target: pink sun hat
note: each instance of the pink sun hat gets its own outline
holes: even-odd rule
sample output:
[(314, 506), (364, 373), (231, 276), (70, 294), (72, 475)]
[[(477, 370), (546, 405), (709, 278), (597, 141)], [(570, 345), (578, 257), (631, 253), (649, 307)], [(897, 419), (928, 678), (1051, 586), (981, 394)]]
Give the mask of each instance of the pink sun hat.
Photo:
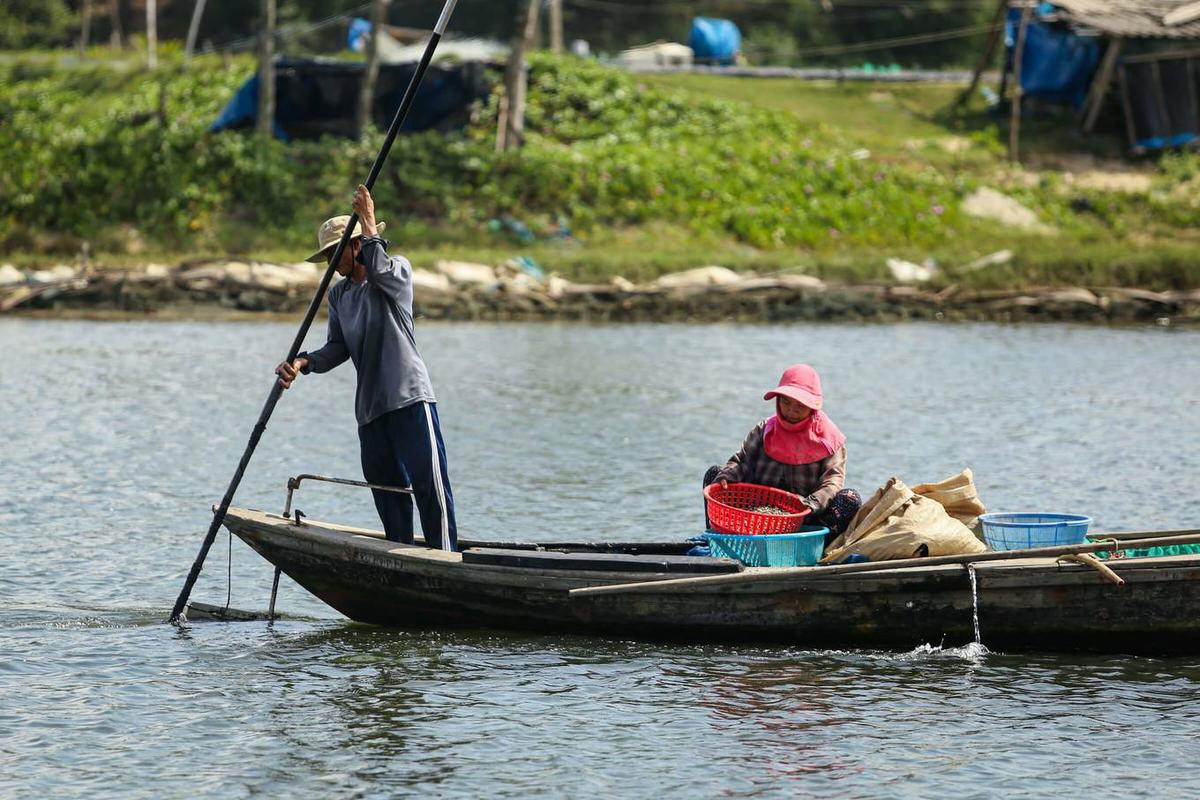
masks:
[(764, 400), (770, 400), (779, 396), (787, 397), (815, 410), (819, 410), (822, 406), (822, 390), (819, 376), (815, 369), (805, 364), (796, 364), (784, 371), (776, 388), (768, 391), (764, 395)]

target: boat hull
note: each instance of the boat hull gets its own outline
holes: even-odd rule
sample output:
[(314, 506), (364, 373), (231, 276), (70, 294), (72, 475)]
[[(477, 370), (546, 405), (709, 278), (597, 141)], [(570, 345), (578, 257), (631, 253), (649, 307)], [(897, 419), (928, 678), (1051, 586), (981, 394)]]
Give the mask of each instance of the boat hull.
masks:
[(408, 628), (466, 627), (591, 634), (693, 642), (730, 641), (778, 642), (813, 647), (909, 649), (924, 644), (954, 646), (974, 641), (973, 614), (977, 608), (983, 643), (993, 649), (1014, 650), (1168, 653), (1200, 653), (1200, 555), (1109, 562), (1126, 583), (1114, 586), (1088, 566), (1039, 559), (976, 564), (978, 604), (974, 602), (969, 572), (960, 565), (910, 568), (859, 574), (758, 579), (743, 583), (696, 587), (648, 587), (644, 592), (570, 595), (570, 589), (679, 577), (665, 574), (536, 569), (463, 563), (460, 555), (387, 542), (378, 533), (305, 520), (302, 524), (261, 512), (230, 508), (225, 524), (261, 555), (318, 598), (351, 619), (365, 623)]

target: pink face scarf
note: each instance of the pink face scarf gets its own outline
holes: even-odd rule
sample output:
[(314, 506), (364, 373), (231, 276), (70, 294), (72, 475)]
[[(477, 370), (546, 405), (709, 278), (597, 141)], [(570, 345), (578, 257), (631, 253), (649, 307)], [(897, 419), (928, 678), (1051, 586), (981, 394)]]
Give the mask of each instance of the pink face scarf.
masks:
[(813, 411), (808, 418), (798, 423), (788, 423), (779, 416), (777, 399), (777, 413), (767, 420), (764, 431), (764, 448), (768, 456), (774, 460), (791, 465), (807, 464), (825, 459), (843, 446), (846, 438), (826, 414), (819, 410)]

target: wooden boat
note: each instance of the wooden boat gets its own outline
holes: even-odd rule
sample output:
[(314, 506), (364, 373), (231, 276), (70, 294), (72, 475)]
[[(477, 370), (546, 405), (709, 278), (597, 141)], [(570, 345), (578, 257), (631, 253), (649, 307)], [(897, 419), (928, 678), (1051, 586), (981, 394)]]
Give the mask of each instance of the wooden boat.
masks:
[[(1159, 653), (1200, 653), (1200, 554), (1107, 561), (1125, 585), (1115, 586), (1086, 564), (1036, 557), (958, 564), (913, 565), (881, 571), (837, 572), (847, 567), (747, 568), (725, 559), (687, 558), (687, 542), (622, 544), (461, 542), (462, 553), (451, 553), (386, 541), (380, 532), (232, 507), (224, 524), (271, 563), (317, 597), (352, 620), (380, 625), (425, 628), (452, 626), (593, 634), (666, 640), (784, 642), (803, 646), (908, 649), (924, 644), (962, 645), (974, 640), (973, 615), (977, 612), (983, 643), (991, 649)], [(1200, 530), (1116, 535), (1141, 541), (1166, 536), (1200, 542)]]

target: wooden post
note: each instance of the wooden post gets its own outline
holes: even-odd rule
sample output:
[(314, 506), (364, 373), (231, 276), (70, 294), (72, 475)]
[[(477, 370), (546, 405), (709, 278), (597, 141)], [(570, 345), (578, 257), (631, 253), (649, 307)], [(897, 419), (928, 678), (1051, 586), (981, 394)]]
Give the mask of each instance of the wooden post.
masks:
[(373, 0), (370, 15), (371, 30), (367, 44), (367, 61), (363, 79), (361, 84), (355, 119), (355, 132), (357, 137), (361, 138), (371, 125), (371, 115), (379, 69), (379, 39), (385, 19), (388, 0)]
[(147, 67), (152, 70), (157, 68), (157, 23), (156, 0), (146, 0), (147, 51)]
[(498, 121), (497, 128), (495, 148), (496, 152), (504, 152), (507, 148), (508, 108), (509, 97), (506, 91), (499, 96), (497, 117)]
[(90, 42), (90, 29), (92, 13), (92, 0), (83, 0), (81, 7), (81, 27), (79, 43), (79, 55), (81, 59), (86, 58), (86, 52)]
[(550, 48), (554, 53), (559, 54), (564, 51), (562, 12), (562, 0), (549, 0), (548, 13)]
[(256, 131), (261, 137), (270, 138), (273, 134), (273, 122), (275, 106), (275, 87), (273, 63), (273, 56), (276, 0), (261, 0), (260, 40), (259, 45), (258, 96)]
[(184, 57), (185, 62), (189, 61), (193, 53), (200, 23), (205, 8), (206, 0), (196, 0), (194, 5), (192, 17), (190, 22), (186, 41)]
[(160, 127), (165, 129), (167, 125), (167, 84), (168, 80), (166, 74), (159, 74), (158, 79), (158, 89), (156, 114)]
[(992, 28), (985, 43), (983, 52), (972, 75), (972, 78), (967, 88), (960, 93), (951, 107), (952, 111), (968, 103), (978, 86), (983, 73), (994, 58), (995, 51), (1002, 38), (1004, 26), (1004, 19), (1010, 0), (999, 0), (992, 19)]
[(109, 0), (109, 11), (111, 32), (110, 35), (110, 44), (114, 50), (119, 51), (124, 50), (124, 37), (120, 11), (120, 0)]
[(1021, 108), (1023, 93), (1021, 82), (1022, 63), (1027, 29), (1034, 7), (1033, 0), (1028, 0), (1022, 11), (1014, 53), (1013, 78), (1010, 124), (1009, 151), (1009, 159), (1014, 162), (1019, 162), (1019, 132), (1021, 117)]
[(1123, 38), (1114, 38), (1110, 42), (1091, 86), (1083, 108), (1083, 116), (1082, 131), (1091, 132), (1094, 128), (1112, 82), (1113, 77), (1120, 53), (1123, 48)]
[(1118, 70), (1119, 85), (1121, 90), (1123, 107), (1130, 152), (1139, 153), (1141, 149), (1136, 145), (1137, 139), (1136, 128), (1133, 116), (1133, 110), (1129, 91), (1126, 66), (1122, 65)]
[(523, 139), (524, 113), (527, 84), (526, 64), (525, 60), (527, 51), (531, 49), (537, 32), (540, 0), (530, 0), (524, 5), (523, 14), (518, 17), (517, 34), (514, 40), (506, 71), (505, 88), (507, 102), (504, 115), (499, 120), (504, 129), (503, 134), (498, 137), (498, 149), (509, 150), (521, 147)]
[(277, 566), (274, 573), (268, 612), (268, 621), (272, 622), (276, 619), (275, 610), (278, 587), (281, 574), (281, 569)]
[(1156, 59), (1150, 62), (1153, 82), (1154, 95), (1157, 107), (1159, 123), (1164, 133), (1164, 138), (1169, 140), (1174, 134), (1173, 126), (1168, 109), (1168, 105), (1163, 88), (1160, 61)]
[(1185, 62), (1187, 67), (1188, 85), (1189, 90), (1188, 95), (1191, 101), (1191, 106), (1190, 110), (1194, 117), (1200, 119), (1200, 96), (1197, 92), (1196, 71), (1199, 64), (1200, 66), (1200, 60), (1192, 57), (1188, 57)]

